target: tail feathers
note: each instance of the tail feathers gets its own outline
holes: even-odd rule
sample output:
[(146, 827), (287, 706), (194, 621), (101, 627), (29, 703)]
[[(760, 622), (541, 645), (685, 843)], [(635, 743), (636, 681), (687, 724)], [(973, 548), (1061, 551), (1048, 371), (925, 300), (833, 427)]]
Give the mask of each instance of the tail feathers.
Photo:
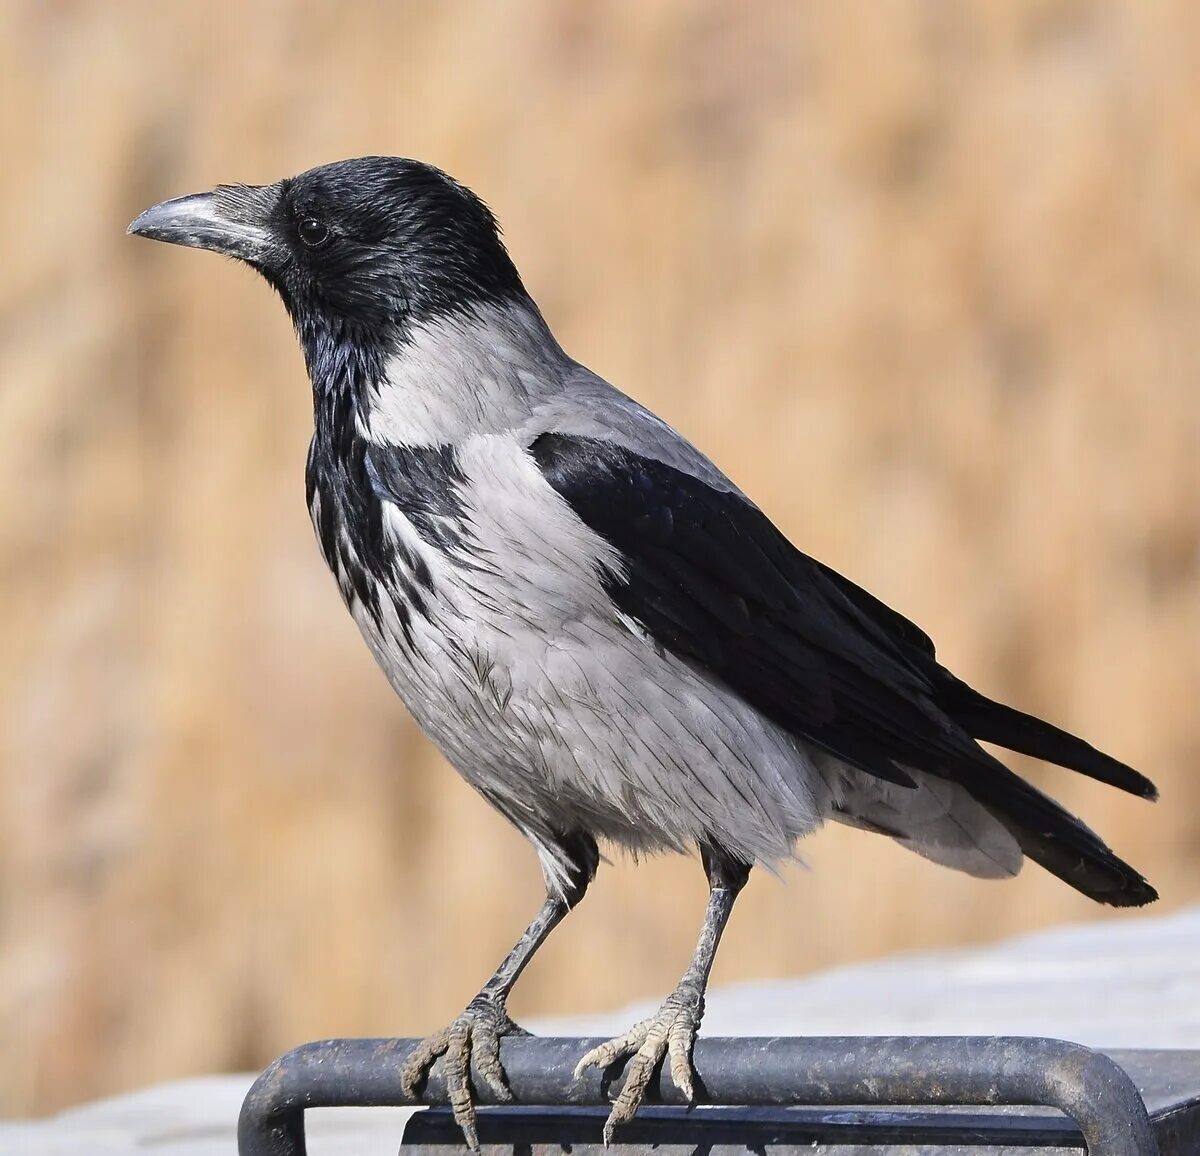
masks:
[(1087, 826), (1051, 799), (998, 762), (987, 757), (993, 767), (991, 774), (979, 767), (970, 788), (971, 794), (1005, 825), (1027, 856), (1080, 892), (1099, 902), (1113, 906), (1140, 906), (1158, 899), (1157, 891), (1132, 867), (1123, 861)]
[(904, 768), (914, 781), (914, 788), (902, 788), (868, 774), (846, 768), (840, 799), (832, 815), (839, 822), (891, 837), (902, 846), (930, 860), (980, 878), (1011, 878), (1019, 873), (1023, 858), (1020, 846), (1005, 824), (980, 803), (959, 783), (911, 768)]
[[(987, 698), (951, 675), (939, 689), (938, 701), (943, 710), (974, 738), (1062, 766), (1144, 798), (1152, 800), (1158, 797), (1157, 788), (1150, 780), (1135, 770), (1098, 750), (1083, 740), (1043, 720)], [(1027, 853), (1037, 858), (1027, 847)]]

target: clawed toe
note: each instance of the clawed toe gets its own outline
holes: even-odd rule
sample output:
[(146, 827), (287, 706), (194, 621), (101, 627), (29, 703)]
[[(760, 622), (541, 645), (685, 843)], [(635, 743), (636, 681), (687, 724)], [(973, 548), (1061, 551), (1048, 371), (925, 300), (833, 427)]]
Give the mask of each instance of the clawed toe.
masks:
[(507, 1014), (502, 1004), (478, 996), (450, 1025), (424, 1039), (411, 1054), (401, 1069), (400, 1082), (405, 1095), (415, 1098), (434, 1064), (440, 1057), (450, 1107), (469, 1148), (475, 1152), (479, 1151), (475, 1107), (471, 1084), (471, 1062), (497, 1100), (507, 1101), (512, 1098), (499, 1056), (500, 1039), (505, 1035), (526, 1034)]
[(665, 1055), (669, 1056), (672, 1081), (690, 1103), (694, 1098), (694, 1072), (691, 1055), (696, 1033), (703, 1013), (703, 999), (695, 989), (681, 985), (664, 1003), (656, 1015), (637, 1024), (626, 1033), (592, 1049), (577, 1064), (574, 1075), (577, 1080), (591, 1067), (606, 1068), (628, 1056), (632, 1056), (620, 1093), (614, 1103), (604, 1127), (604, 1142), (607, 1147), (612, 1141), (615, 1128), (631, 1119), (641, 1104), (656, 1068)]

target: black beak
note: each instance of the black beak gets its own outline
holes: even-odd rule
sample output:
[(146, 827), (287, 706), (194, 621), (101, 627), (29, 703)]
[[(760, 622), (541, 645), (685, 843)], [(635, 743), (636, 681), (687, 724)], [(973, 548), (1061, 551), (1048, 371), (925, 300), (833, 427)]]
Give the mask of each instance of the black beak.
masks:
[(213, 192), (193, 194), (165, 201), (146, 210), (129, 225), (127, 233), (169, 243), (210, 250), (259, 266), (276, 246), (269, 225), (269, 215), (277, 200), (277, 190), (272, 186), (221, 186)]

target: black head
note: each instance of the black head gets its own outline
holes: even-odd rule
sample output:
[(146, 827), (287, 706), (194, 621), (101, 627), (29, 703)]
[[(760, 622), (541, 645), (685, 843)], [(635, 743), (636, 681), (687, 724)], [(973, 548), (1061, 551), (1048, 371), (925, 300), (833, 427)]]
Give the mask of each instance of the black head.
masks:
[(173, 199), (148, 209), (128, 227), (131, 234), (220, 252), (251, 264), (279, 291), (296, 325), (311, 363), (329, 341), (383, 355), (403, 342), (406, 330), (414, 323), (524, 296), (521, 280), (501, 241), (494, 215), (472, 192), (432, 166), (404, 158), (369, 157), (332, 163), (266, 186), (219, 186), (212, 192)]

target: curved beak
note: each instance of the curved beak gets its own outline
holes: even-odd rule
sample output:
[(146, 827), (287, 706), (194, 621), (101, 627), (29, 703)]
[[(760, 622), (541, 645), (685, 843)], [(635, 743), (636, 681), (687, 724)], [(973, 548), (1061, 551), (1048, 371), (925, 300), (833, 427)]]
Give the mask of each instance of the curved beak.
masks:
[(275, 202), (273, 186), (223, 186), (209, 193), (197, 193), (164, 201), (144, 211), (128, 226), (127, 233), (169, 243), (214, 251), (258, 265), (274, 246), (268, 217)]

